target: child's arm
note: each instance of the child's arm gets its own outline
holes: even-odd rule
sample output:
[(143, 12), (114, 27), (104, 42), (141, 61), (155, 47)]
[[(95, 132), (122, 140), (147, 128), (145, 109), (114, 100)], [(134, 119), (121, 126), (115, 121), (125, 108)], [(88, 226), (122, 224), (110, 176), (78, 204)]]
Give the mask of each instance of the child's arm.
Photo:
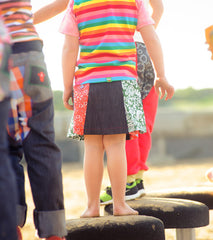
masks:
[(151, 7), (152, 7), (153, 12), (152, 13), (152, 17), (155, 22), (155, 28), (157, 27), (163, 14), (164, 8), (162, 0), (150, 0), (149, 2)]
[(55, 1), (45, 6), (38, 10), (34, 13), (33, 18), (34, 24), (37, 24), (47, 20), (55, 16), (65, 10), (68, 4), (69, 0), (55, 0)]
[(165, 76), (164, 63), (163, 54), (161, 46), (160, 41), (156, 33), (153, 25), (146, 25), (139, 30), (141, 34), (147, 49), (150, 57), (151, 57), (153, 63), (157, 74), (157, 79), (155, 83), (155, 87), (158, 94), (161, 90), (161, 100), (165, 95), (167, 93), (165, 100), (171, 99), (174, 93), (174, 89), (167, 81), (167, 80)]
[(77, 60), (79, 47), (79, 38), (75, 36), (73, 36), (65, 35), (65, 39), (62, 54), (62, 61), (63, 79), (64, 85), (63, 102), (65, 107), (70, 110), (73, 110), (73, 104), (68, 101), (72, 100), (73, 84), (74, 77), (75, 73), (75, 68)]

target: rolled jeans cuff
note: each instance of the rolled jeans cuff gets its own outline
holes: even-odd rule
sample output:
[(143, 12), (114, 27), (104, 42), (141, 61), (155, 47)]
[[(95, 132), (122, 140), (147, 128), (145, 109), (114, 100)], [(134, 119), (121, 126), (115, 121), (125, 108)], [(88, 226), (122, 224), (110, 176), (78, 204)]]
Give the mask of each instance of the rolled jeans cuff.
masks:
[(27, 206), (19, 205), (18, 204), (16, 208), (17, 214), (17, 225), (21, 227), (23, 227), (25, 224), (26, 220)]
[(47, 211), (40, 211), (34, 210), (34, 220), (35, 226), (38, 232), (38, 234), (40, 238), (44, 238), (48, 237), (53, 236), (63, 237), (67, 235), (66, 227), (65, 214), (65, 210)]

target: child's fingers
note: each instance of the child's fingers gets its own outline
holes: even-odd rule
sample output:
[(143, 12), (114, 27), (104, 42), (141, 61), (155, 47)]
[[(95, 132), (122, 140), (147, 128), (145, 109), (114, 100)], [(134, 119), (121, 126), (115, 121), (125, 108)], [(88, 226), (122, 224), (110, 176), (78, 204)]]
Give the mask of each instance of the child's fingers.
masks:
[(160, 92), (160, 85), (159, 80), (156, 80), (155, 85), (155, 90), (158, 96), (159, 96)]
[(155, 90), (157, 94), (158, 96), (160, 92), (159, 91), (159, 87), (157, 86), (155, 86)]
[(159, 96), (160, 93), (159, 88), (160, 87), (155, 87), (155, 90), (158, 96)]
[(64, 107), (70, 110), (73, 110), (73, 107), (72, 100), (70, 104), (69, 102), (71, 98), (72, 97), (68, 97), (64, 96), (63, 99), (63, 101)]
[(163, 99), (165, 95), (165, 90), (162, 86), (161, 89), (161, 95), (160, 99)]
[(167, 94), (166, 99), (165, 97), (165, 101), (166, 101), (172, 98), (174, 94), (174, 90), (173, 86), (170, 85), (166, 90)]
[(73, 105), (71, 105), (67, 102), (64, 102), (64, 107), (68, 109), (69, 110), (73, 110)]
[(175, 92), (173, 87), (171, 86), (170, 85), (169, 90), (167, 94), (168, 99), (171, 99), (173, 97), (174, 93)]

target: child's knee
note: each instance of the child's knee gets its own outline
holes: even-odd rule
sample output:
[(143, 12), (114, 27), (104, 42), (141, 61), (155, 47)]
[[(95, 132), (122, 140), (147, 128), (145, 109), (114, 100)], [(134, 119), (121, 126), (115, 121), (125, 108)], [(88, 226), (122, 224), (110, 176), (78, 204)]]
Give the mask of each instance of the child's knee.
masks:
[(127, 134), (115, 134), (113, 135), (105, 135), (103, 136), (103, 140), (104, 148), (107, 149), (108, 147), (112, 147), (112, 146), (116, 147), (116, 146), (120, 145), (125, 147), (126, 135)]
[(104, 148), (103, 143), (103, 136), (101, 135), (85, 135), (84, 138), (85, 143), (85, 147), (89, 147), (102, 148), (100, 149)]

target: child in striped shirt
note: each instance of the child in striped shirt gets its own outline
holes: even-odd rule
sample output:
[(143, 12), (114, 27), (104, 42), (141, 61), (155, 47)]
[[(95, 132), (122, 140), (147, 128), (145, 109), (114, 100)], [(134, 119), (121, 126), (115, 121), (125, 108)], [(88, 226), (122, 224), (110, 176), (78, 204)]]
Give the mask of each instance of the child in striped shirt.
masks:
[[(92, 217), (99, 216), (99, 197), (103, 173), (103, 159), (104, 151), (106, 151), (108, 171), (111, 183), (113, 199), (113, 215), (126, 215), (139, 214), (126, 204), (125, 199), (126, 176), (127, 172), (125, 146), (126, 137), (131, 138), (137, 137), (139, 132), (142, 133), (146, 131), (145, 121), (140, 92), (137, 84), (136, 61), (136, 50), (133, 36), (136, 30), (140, 31), (154, 64), (158, 78), (155, 83), (157, 94), (161, 89), (162, 97), (167, 91), (167, 99), (172, 97), (174, 90), (169, 86), (165, 76), (162, 51), (159, 40), (154, 30), (153, 21), (144, 7), (143, 2), (139, 0), (114, 0), (104, 1), (90, 0), (92, 1), (71, 0), (66, 14), (61, 25), (60, 31), (65, 34), (65, 40), (62, 59), (64, 83), (64, 90), (63, 99), (65, 107), (74, 111), (69, 131), (68, 136), (74, 139), (84, 140), (85, 146), (84, 171), (88, 200), (88, 205), (81, 217)], [(80, 47), (80, 56), (77, 62), (78, 51)]]
[[(155, 79), (154, 69), (146, 49), (145, 44), (141, 42), (141, 38), (138, 33), (135, 35), (134, 40), (136, 41), (137, 57), (137, 66), (138, 82), (141, 92), (145, 116), (146, 122), (148, 125), (146, 126), (147, 132), (143, 134), (139, 134), (139, 137), (131, 140), (126, 141), (127, 169), (127, 177), (126, 194), (125, 199), (128, 200), (134, 199), (143, 195), (145, 191), (143, 186), (143, 182), (142, 177), (143, 171), (147, 170), (146, 162), (151, 145), (151, 132), (153, 127), (155, 116), (157, 110), (158, 96), (155, 91), (153, 84)], [(34, 13), (34, 23), (40, 23), (49, 19), (62, 12), (66, 7), (69, 1), (67, 0), (56, 0), (44, 6)], [(152, 17), (155, 22), (155, 27), (157, 26), (160, 20), (163, 10), (163, 4), (161, 0), (150, 0), (150, 4), (153, 10)], [(100, 197), (101, 204), (107, 204), (112, 202), (112, 194), (111, 187), (107, 187), (102, 193)], [(145, 8), (149, 4), (149, 0), (145, 0)]]

